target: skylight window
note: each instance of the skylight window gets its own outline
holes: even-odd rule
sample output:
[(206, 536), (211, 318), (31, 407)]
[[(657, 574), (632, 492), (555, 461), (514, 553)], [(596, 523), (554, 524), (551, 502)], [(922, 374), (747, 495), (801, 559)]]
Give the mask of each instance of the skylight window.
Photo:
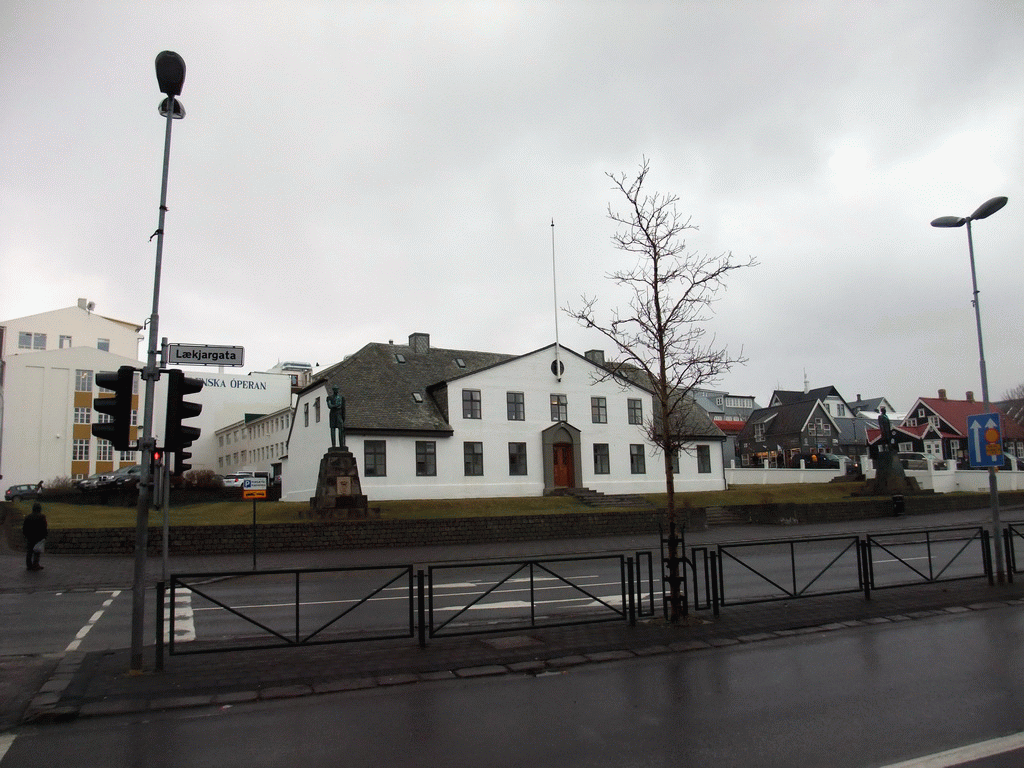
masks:
[(423, 395), (418, 392), (413, 392), (412, 395), (414, 402), (418, 403), (422, 403), (423, 401)]
[(394, 353), (395, 363), (403, 364), (407, 361), (404, 355), (399, 353)]
[(454, 362), (460, 368), (466, 368), (466, 364), (463, 358), (456, 358)]

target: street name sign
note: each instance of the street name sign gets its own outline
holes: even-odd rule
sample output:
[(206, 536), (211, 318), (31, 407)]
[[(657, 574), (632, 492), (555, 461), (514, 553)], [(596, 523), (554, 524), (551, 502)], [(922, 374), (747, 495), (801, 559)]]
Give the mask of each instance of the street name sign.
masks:
[(998, 412), (967, 416), (968, 445), (969, 449), (969, 462), (972, 467), (1001, 467), (1003, 463), (1003, 452), (1001, 442), (1001, 431), (1000, 414)]
[(167, 364), (193, 365), (244, 366), (244, 347), (184, 344), (167, 344)]

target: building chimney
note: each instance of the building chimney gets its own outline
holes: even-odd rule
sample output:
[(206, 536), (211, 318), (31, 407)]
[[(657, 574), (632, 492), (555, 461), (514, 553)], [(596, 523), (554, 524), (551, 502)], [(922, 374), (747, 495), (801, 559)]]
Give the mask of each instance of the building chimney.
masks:
[(973, 391), (970, 391), (966, 392), (966, 397), (967, 401), (972, 403), (975, 402), (974, 394)]
[(414, 354), (425, 354), (429, 352), (430, 348), (430, 338), (429, 334), (421, 333), (414, 333), (409, 336), (409, 346)]
[(940, 400), (947, 400), (947, 393), (946, 389), (939, 389), (938, 392), (938, 396)]
[(605, 363), (605, 359), (604, 350), (588, 350), (584, 354), (585, 358), (593, 363), (603, 366)]

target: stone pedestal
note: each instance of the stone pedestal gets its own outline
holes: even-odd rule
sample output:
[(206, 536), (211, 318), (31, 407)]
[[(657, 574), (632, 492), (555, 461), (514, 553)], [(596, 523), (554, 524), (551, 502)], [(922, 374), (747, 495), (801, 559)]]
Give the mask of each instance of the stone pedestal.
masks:
[(366, 518), (368, 509), (367, 497), (361, 494), (361, 485), (354, 455), (346, 448), (332, 448), (324, 454), (320, 464), (316, 494), (310, 501), (311, 513), (321, 516), (329, 515), (334, 516), (340, 514), (348, 518)]
[(921, 493), (920, 486), (915, 478), (908, 478), (896, 453), (892, 451), (880, 451), (875, 461), (876, 476), (871, 480), (866, 481), (861, 494), (853, 495), (870, 495), (875, 496), (913, 494)]

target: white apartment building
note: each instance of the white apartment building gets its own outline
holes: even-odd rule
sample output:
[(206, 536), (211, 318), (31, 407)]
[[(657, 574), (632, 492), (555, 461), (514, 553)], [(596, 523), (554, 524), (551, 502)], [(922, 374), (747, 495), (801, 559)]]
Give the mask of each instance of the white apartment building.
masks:
[[(91, 424), (99, 416), (92, 408), (93, 399), (104, 391), (95, 386), (95, 373), (128, 365), (141, 369), (145, 363), (138, 359), (141, 325), (99, 316), (92, 302), (80, 298), (77, 306), (0, 322), (0, 476), (5, 484), (45, 482), (58, 477), (80, 478), (138, 462), (138, 452), (114, 452), (108, 442), (91, 436)], [(201, 415), (187, 422), (202, 429), (200, 439), (191, 447), (193, 468), (218, 470), (216, 429), (245, 419), (247, 414), (273, 414), (289, 409), (293, 388), (291, 371), (240, 375), (202, 370), (186, 370), (187, 375), (204, 380), (203, 391), (189, 399), (204, 405)], [(164, 427), (165, 385), (163, 379), (157, 383), (154, 406), (154, 434), (159, 446)], [(132, 423), (141, 426), (144, 389), (137, 378), (137, 395)], [(139, 429), (133, 429), (132, 439), (137, 439)]]
[(216, 431), (217, 451), (217, 473), (225, 474), (240, 470), (267, 471), (273, 478), (281, 474), (282, 461), (287, 451), (287, 443), (292, 417), (292, 410), (290, 406), (263, 416), (251, 415)]
[[(5, 484), (44, 482), (60, 476), (76, 478), (136, 463), (136, 452), (116, 452), (108, 442), (91, 437), (91, 424), (98, 415), (92, 409), (92, 399), (101, 392), (95, 385), (95, 372), (116, 370), (121, 365), (139, 366), (138, 355), (141, 325), (97, 315), (93, 302), (80, 298), (76, 306), (0, 322), (0, 472)], [(136, 399), (132, 422), (136, 423), (142, 404)]]

